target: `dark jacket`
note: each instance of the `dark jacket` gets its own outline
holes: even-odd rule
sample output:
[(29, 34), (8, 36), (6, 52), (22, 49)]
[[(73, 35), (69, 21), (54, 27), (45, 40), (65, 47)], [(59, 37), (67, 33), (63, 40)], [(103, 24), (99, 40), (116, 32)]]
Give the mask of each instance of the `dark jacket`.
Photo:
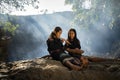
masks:
[(61, 40), (60, 39), (56, 39), (55, 37), (55, 39), (51, 38), (50, 37), (47, 41), (48, 50), (50, 54), (53, 58), (53, 59), (58, 60), (60, 59), (60, 54), (63, 53), (64, 53), (63, 45)]
[[(68, 48), (73, 49), (77, 48), (81, 49), (80, 41), (77, 39), (76, 39), (72, 41), (68, 40), (71, 44), (65, 44), (65, 48)], [(70, 55), (75, 57), (78, 56), (77, 54), (69, 53)]]

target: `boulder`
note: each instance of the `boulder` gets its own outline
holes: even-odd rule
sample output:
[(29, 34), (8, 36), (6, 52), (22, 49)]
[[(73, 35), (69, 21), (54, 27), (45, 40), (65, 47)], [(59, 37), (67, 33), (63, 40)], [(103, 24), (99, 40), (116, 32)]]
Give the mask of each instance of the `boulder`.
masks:
[(61, 62), (46, 58), (36, 58), (38, 59), (28, 60), (24, 60), (11, 62), (7, 63), (3, 62), (0, 62), (0, 80), (120, 80), (120, 61), (114, 61), (98, 62), (90, 62), (87, 68), (83, 68), (81, 71), (77, 71), (71, 70), (64, 66)]

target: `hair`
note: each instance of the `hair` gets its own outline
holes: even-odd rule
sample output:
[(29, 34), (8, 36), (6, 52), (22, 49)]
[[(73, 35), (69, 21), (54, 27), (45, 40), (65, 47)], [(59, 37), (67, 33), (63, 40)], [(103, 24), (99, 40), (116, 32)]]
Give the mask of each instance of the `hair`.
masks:
[(68, 31), (68, 40), (72, 40), (71, 39), (69, 35), (70, 31), (73, 31), (75, 34), (74, 40), (78, 40), (76, 30), (72, 28)]
[(60, 31), (62, 31), (62, 30), (58, 25), (56, 28), (55, 26), (54, 32), (56, 33)]
[(62, 31), (62, 29), (58, 26), (56, 27), (55, 27), (53, 32), (52, 32), (50, 36), (52, 37), (50, 38), (55, 38), (56, 37), (56, 33), (60, 31)]

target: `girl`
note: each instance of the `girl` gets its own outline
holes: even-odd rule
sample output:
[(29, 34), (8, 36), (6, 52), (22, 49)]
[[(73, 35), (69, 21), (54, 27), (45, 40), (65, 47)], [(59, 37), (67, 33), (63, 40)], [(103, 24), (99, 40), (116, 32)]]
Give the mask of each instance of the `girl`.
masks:
[(70, 62), (70, 60), (74, 60), (72, 59), (74, 58), (64, 52), (64, 51), (63, 43), (61, 42), (65, 41), (65, 39), (61, 39), (60, 37), (62, 33), (62, 29), (59, 27), (55, 27), (54, 31), (53, 31), (47, 41), (48, 50), (52, 58), (55, 60), (61, 61), (62, 63), (71, 69), (76, 70), (80, 70), (81, 68), (81, 67)]
[(86, 58), (82, 56), (81, 56), (84, 52), (85, 51), (81, 50), (81, 47), (80, 42), (77, 37), (77, 34), (75, 29), (70, 29), (68, 33), (68, 39), (67, 39), (69, 43), (70, 41), (70, 44), (66, 43), (65, 45), (66, 49), (70, 55), (79, 59), (80, 59), (81, 62), (82, 60), (83, 66), (82, 64), (83, 68), (85, 66), (87, 66), (88, 62), (87, 58)]

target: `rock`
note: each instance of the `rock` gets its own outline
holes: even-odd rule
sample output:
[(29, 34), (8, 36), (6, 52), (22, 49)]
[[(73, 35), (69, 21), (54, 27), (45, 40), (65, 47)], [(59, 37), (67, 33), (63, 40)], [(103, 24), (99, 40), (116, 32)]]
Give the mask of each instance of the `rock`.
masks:
[(113, 64), (112, 60), (111, 62), (110, 60), (109, 64), (105, 62), (99, 63), (101, 62), (94, 63), (90, 62), (89, 66), (86, 68), (80, 71), (69, 70), (69, 69), (62, 64), (61, 63), (61, 62), (45, 58), (39, 58), (31, 60), (26, 60), (11, 62), (7, 63), (1, 62), (0, 67), (0, 80), (120, 80), (120, 66), (119, 62)]
[(112, 65), (107, 69), (111, 72), (115, 72), (120, 70), (120, 65)]

